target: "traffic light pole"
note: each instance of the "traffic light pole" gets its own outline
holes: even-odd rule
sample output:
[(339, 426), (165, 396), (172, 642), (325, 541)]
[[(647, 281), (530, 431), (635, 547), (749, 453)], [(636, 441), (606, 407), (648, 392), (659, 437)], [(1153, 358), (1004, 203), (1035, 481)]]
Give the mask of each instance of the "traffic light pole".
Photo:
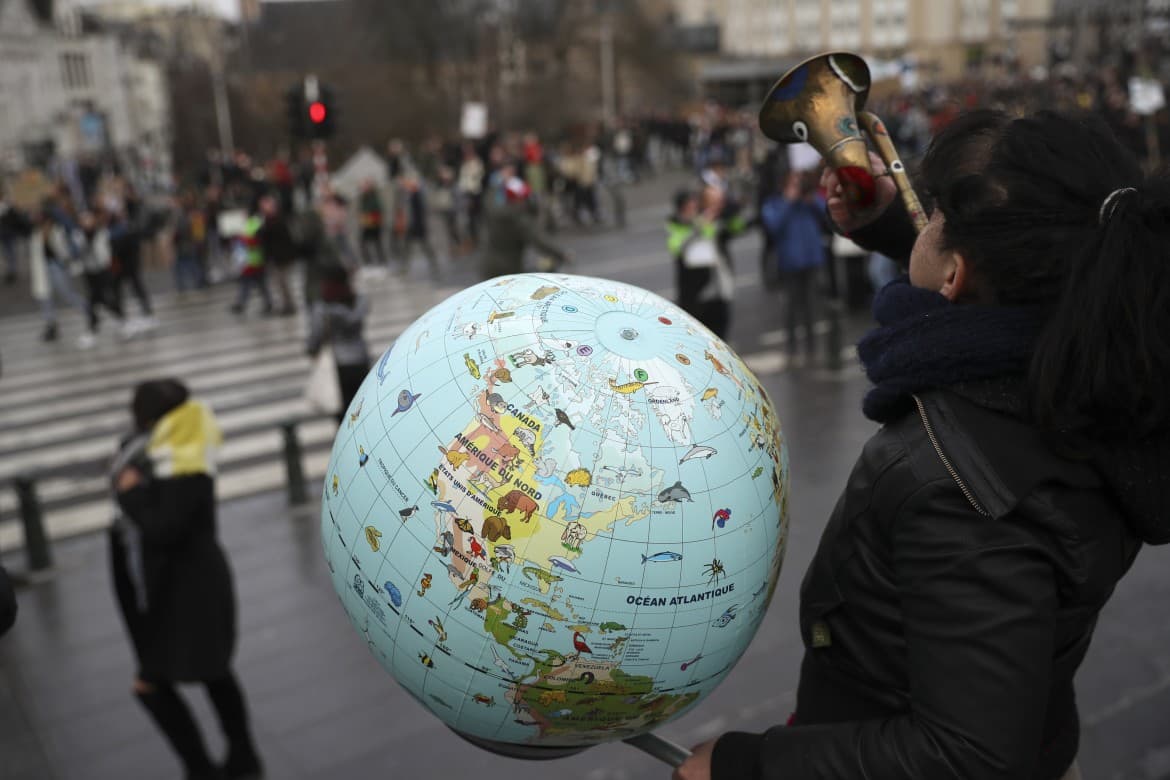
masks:
[(221, 152), (225, 158), (229, 159), (234, 156), (234, 146), (230, 108), (225, 76), (221, 60), (212, 63), (212, 84), (216, 115)]

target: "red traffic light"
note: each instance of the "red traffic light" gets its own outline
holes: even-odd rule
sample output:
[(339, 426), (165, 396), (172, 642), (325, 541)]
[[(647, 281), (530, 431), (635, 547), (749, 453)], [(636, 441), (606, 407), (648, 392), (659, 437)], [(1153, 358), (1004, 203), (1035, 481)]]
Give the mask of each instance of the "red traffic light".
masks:
[(308, 108), (309, 119), (315, 124), (321, 124), (326, 120), (327, 110), (325, 104), (319, 101), (315, 101), (310, 104)]

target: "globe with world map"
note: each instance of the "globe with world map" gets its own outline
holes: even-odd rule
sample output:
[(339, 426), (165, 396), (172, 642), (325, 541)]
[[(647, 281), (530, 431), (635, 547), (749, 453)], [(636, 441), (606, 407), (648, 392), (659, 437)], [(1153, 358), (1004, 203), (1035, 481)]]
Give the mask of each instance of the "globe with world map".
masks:
[(459, 733), (485, 746), (576, 748), (639, 735), (689, 710), (727, 676), (758, 629), (779, 576), (787, 530), (788, 462), (778, 419), (760, 383), (727, 345), (671, 302), (642, 289), (608, 280), (557, 274), (522, 274), (494, 279), (457, 293), (423, 315), (380, 357), (349, 408), (335, 440), (323, 494), (322, 540), (332, 582), (352, 623), (382, 666), (422, 705)]

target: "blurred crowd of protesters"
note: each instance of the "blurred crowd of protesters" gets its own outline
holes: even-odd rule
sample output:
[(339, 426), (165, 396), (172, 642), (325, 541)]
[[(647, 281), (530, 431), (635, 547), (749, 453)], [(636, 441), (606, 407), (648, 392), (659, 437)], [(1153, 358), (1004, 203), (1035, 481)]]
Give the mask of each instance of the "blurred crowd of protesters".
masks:
[[(782, 204), (795, 194), (808, 203), (817, 195), (790, 175), (795, 163), (787, 149), (762, 139), (753, 112), (706, 105), (683, 115), (624, 118), (607, 127), (579, 124), (552, 141), (524, 131), (495, 132), (476, 140), (431, 136), (416, 144), (391, 139), (376, 165), (341, 179), (320, 143), (261, 162), (241, 151), (228, 158), (209, 151), (205, 165), (175, 190), (141, 192), (113, 165), (59, 182), (33, 207), (0, 198), (0, 270), (10, 285), (24, 274), (44, 314), (44, 340), (58, 339), (61, 303), (78, 311), (76, 340), (83, 349), (94, 344), (104, 318), (115, 322), (119, 337), (131, 338), (156, 326), (142, 268), (170, 267), (180, 293), (235, 279), (240, 289), (232, 310), (241, 316), (256, 296), (265, 315), (295, 315), (293, 268), (303, 263), (304, 304), (319, 299), (322, 275), (334, 265), (375, 275), (392, 270), (406, 275), (416, 253), (424, 256), (431, 280), (442, 280), (446, 266), (474, 253), (480, 276), (522, 270), (525, 248), (537, 250), (536, 268), (559, 268), (569, 256), (548, 237), (565, 227), (623, 226), (626, 217), (622, 188), (664, 169), (690, 168), (697, 184), (675, 198), (674, 225), (695, 222), (697, 233), (712, 232), (713, 254), (699, 241), (677, 276), (680, 300), (692, 310), (702, 309), (717, 333), (727, 330), (732, 237), (759, 226), (765, 241), (759, 260), (764, 284), (782, 291), (789, 304), (790, 349), (796, 350), (794, 323), (807, 324), (822, 264), (803, 258), (809, 227), (790, 227)], [(1157, 158), (1170, 137), (1165, 110), (1150, 118), (1137, 115), (1118, 72), (1107, 68), (1084, 76), (1058, 71), (1045, 79), (986, 79), (906, 92), (893, 86), (875, 85), (868, 106), (884, 119), (904, 159), (913, 164), (935, 133), (968, 107), (985, 106), (1021, 112), (1040, 107), (1101, 113), (1121, 140), (1143, 159)], [(868, 275), (876, 286), (897, 273), (888, 260), (871, 256)], [(825, 289), (834, 297), (844, 287), (836, 264), (828, 262)], [(683, 263), (677, 229), (670, 249), (677, 263)], [(126, 308), (123, 292), (128, 288), (136, 300), (135, 317)], [(826, 248), (831, 234), (821, 227)]]

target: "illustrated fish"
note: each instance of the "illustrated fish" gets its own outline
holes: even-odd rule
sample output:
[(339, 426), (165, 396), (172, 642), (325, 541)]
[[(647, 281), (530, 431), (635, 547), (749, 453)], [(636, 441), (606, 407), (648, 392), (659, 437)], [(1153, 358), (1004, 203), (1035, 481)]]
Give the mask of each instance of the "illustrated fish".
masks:
[(420, 587), (417, 592), (420, 597), (425, 595), (426, 591), (432, 586), (432, 573), (424, 573), (420, 581)]
[(454, 520), (456, 526), (465, 533), (474, 533), (474, 529), (470, 521), (465, 518), (455, 517)]
[(664, 503), (688, 501), (693, 501), (689, 492), (682, 484), (681, 481), (677, 481), (674, 485), (661, 491), (658, 495), (658, 501)]
[(447, 633), (442, 623), (437, 616), (434, 618), (428, 620), (428, 624), (436, 631), (438, 637), (438, 641), (445, 642), (447, 638)]
[(717, 397), (718, 393), (718, 389), (711, 387), (713, 388), (707, 388), (703, 393), (701, 397), (701, 401), (706, 401), (711, 399)]
[(511, 372), (506, 368), (498, 368), (493, 371), (492, 374), (496, 381), (504, 383), (511, 383), (512, 381)]
[(566, 413), (559, 408), (555, 408), (556, 425), (559, 425), (563, 424), (567, 426), (572, 430), (575, 430), (575, 427)]
[(441, 501), (430, 502), (433, 507), (443, 512), (447, 512), (454, 513), (456, 510), (454, 506), (449, 503)]
[(398, 511), (402, 522), (405, 522), (414, 516), (418, 512), (419, 506), (415, 505)]
[(549, 556), (548, 560), (552, 563), (554, 568), (559, 568), (572, 573), (579, 573), (579, 569), (571, 562), (560, 556)]
[(384, 588), (389, 596), (391, 601), (395, 607), (400, 607), (402, 603), (402, 597), (401, 593), (395, 585), (389, 581), (384, 582)]
[(404, 413), (410, 410), (421, 395), (421, 393), (413, 395), (409, 389), (403, 389), (398, 396), (398, 406), (392, 414), (392, 417), (400, 413)]
[(477, 693), (473, 695), (473, 700), (481, 704), (491, 707), (495, 705), (494, 697), (490, 697), (481, 693)]
[(717, 526), (722, 529), (731, 518), (731, 508), (720, 508), (713, 514), (712, 521), (712, 530)]
[(713, 455), (717, 454), (717, 450), (711, 447), (702, 445), (695, 445), (680, 459), (679, 464), (695, 459), (710, 459)]
[(684, 557), (680, 553), (669, 551), (662, 551), (650, 556), (642, 555), (642, 563), (645, 564), (649, 562), (673, 562), (681, 560)]
[(570, 471), (566, 474), (565, 481), (569, 486), (583, 486), (587, 487), (591, 485), (591, 472), (587, 469), (579, 468)]
[(675, 356), (678, 362), (683, 365), (691, 365), (691, 360), (687, 356), (681, 353), (677, 353)]
[(757, 466), (752, 473), (751, 478), (755, 479), (762, 475), (764, 468), (761, 466)]
[(464, 356), (467, 369), (472, 378), (477, 380), (481, 379), (481, 374), (480, 369), (476, 361), (470, 357), (469, 353), (465, 353)]
[(544, 285), (533, 292), (530, 296), (532, 300), (541, 300), (559, 291), (559, 287), (551, 285)]
[(377, 552), (380, 546), (379, 539), (383, 536), (382, 532), (375, 527), (371, 525), (365, 527), (365, 537), (367, 542), (373, 551)]
[(621, 384), (617, 384), (613, 378), (608, 378), (609, 387), (615, 392), (620, 394), (627, 395), (634, 393), (648, 385), (655, 384), (657, 382), (651, 382), (633, 381)]
[(424, 653), (420, 652), (418, 654), (421, 663), (428, 668), (434, 668), (434, 663), (430, 656)]
[(447, 564), (446, 567), (449, 576), (455, 579), (462, 581), (462, 574), (456, 566), (452, 564)]
[(394, 345), (387, 349), (380, 359), (377, 369), (377, 374), (379, 382), (379, 385), (382, 385), (388, 376), (387, 365)]
[(736, 611), (739, 605), (732, 605), (726, 609), (720, 617), (713, 621), (711, 625), (714, 627), (721, 628), (727, 626), (736, 616)]

